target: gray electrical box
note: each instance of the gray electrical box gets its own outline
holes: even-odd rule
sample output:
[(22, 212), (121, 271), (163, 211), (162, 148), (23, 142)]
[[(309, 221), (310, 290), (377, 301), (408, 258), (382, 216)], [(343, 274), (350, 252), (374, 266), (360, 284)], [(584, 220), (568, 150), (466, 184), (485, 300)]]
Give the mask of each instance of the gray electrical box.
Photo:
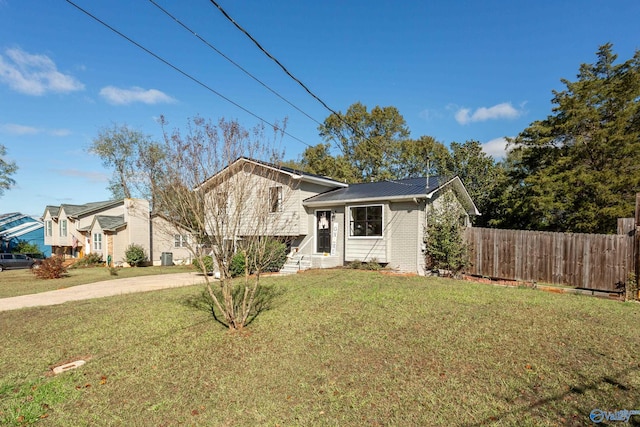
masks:
[(161, 255), (161, 266), (172, 266), (173, 264), (173, 254), (170, 252), (162, 252)]

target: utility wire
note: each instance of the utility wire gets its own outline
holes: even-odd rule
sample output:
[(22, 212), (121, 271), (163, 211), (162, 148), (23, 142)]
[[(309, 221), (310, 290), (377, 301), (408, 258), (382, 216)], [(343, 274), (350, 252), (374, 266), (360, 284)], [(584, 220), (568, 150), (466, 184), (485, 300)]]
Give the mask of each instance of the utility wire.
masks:
[(193, 30), (153, 0), (148, 0), (151, 3), (181, 26), (186, 30), (196, 37), (206, 45), (242, 71), (265, 88), (295, 109), (319, 125), (322, 124), (317, 120), (301, 109), (285, 98), (276, 91), (263, 82), (251, 73), (222, 52)]
[(273, 61), (291, 78), (296, 82), (310, 95), (323, 105), (328, 110), (337, 116), (339, 114), (332, 109), (320, 98), (316, 95), (301, 81), (297, 78), (276, 58), (272, 55), (249, 33), (232, 18), (215, 0), (209, 0), (235, 27), (246, 35), (263, 53)]
[[(273, 61), (292, 79), (301, 86), (304, 90), (321, 104), (345, 125), (352, 130), (354, 134), (364, 139), (371, 144), (384, 148), (370, 139), (363, 131), (345, 120), (341, 115), (331, 108), (318, 96), (314, 93), (300, 80), (296, 77), (276, 58), (272, 55), (246, 30), (235, 21), (220, 5), (216, 0), (209, 0), (237, 29), (243, 33), (269, 58)], [(339, 145), (337, 146), (344, 152), (343, 148)]]
[(269, 122), (253, 112), (215, 90), (200, 80), (184, 71), (167, 60), (161, 57), (124, 34), (108, 24), (70, 0), (64, 0), (73, 6), (77, 9), (128, 41), (163, 63), (199, 85), (252, 116), (275, 129), (280, 129), (284, 134), (297, 141), (311, 148), (311, 145), (282, 129), (278, 126)]

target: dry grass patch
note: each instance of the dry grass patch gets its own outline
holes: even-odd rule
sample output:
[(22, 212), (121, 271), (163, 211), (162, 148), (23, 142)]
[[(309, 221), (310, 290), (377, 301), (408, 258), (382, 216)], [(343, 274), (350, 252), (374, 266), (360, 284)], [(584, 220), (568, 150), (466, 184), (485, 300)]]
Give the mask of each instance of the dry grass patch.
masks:
[(37, 278), (29, 269), (13, 270), (8, 270), (0, 273), (0, 298), (5, 298), (38, 293), (106, 280), (150, 275), (167, 274), (194, 271), (193, 267), (189, 266), (152, 266), (148, 267), (126, 268), (117, 269), (117, 275), (112, 275), (110, 269), (105, 267), (97, 267), (69, 269), (65, 277), (58, 279), (43, 279)]
[[(393, 277), (370, 272), (335, 270), (310, 272), (289, 277), (270, 277), (263, 282), (274, 297), (271, 310), (263, 311), (244, 333), (232, 334), (217, 324), (203, 305), (196, 303), (203, 288), (196, 286), (0, 313), (4, 332), (0, 348), (0, 423), (19, 425), (14, 418), (25, 404), (41, 398), (42, 413), (47, 415), (45, 425), (125, 425), (138, 426), (185, 425), (240, 426), (269, 425), (514, 425), (588, 425), (591, 409), (640, 409), (640, 368), (637, 356), (640, 350), (640, 305), (572, 295), (555, 295), (527, 289), (505, 288), (435, 278)], [(78, 357), (92, 357), (84, 367), (55, 377), (45, 376), (52, 365)], [(60, 400), (23, 395), (33, 382), (56, 390)]]

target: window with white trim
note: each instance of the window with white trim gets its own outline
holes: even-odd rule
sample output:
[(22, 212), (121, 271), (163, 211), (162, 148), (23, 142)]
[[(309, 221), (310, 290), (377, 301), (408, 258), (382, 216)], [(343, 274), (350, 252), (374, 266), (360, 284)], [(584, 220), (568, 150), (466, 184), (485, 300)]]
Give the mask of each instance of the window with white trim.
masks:
[(273, 213), (278, 212), (282, 212), (282, 186), (278, 186), (274, 187), (269, 187), (269, 212)]
[(226, 192), (217, 192), (215, 196), (215, 203), (216, 213), (219, 215), (224, 215), (227, 213), (228, 203), (228, 193)]
[(60, 220), (59, 227), (59, 229), (60, 237), (66, 237), (67, 235), (67, 220)]
[(48, 220), (45, 222), (46, 226), (46, 236), (48, 237), (52, 237), (52, 220)]
[(96, 250), (102, 250), (102, 234), (100, 233), (94, 233), (93, 236), (93, 249)]
[(187, 247), (188, 239), (186, 235), (181, 235), (178, 234), (174, 235), (174, 248), (176, 248)]
[(375, 205), (371, 206), (355, 206), (350, 208), (350, 236), (361, 237), (381, 237), (383, 232), (382, 205)]

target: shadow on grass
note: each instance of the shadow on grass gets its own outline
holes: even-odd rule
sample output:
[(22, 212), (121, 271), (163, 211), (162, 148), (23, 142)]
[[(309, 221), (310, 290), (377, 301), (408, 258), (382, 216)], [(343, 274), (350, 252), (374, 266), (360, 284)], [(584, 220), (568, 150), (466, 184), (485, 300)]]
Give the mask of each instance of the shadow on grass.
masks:
[[(260, 285), (257, 290), (251, 310), (245, 326), (250, 325), (260, 313), (274, 308), (277, 298), (284, 294), (286, 291), (284, 287), (275, 285)], [(211, 313), (214, 320), (226, 328), (228, 328), (228, 324), (224, 320), (224, 316), (219, 312), (207, 290), (203, 289), (200, 294), (189, 296), (183, 300), (183, 304), (194, 309)], [(236, 304), (236, 312), (239, 312), (239, 305), (242, 301), (245, 287), (242, 285), (236, 285), (233, 290), (233, 300)], [(222, 302), (222, 296), (219, 289), (214, 289), (217, 298)]]
[[(526, 405), (520, 405), (511, 411), (498, 413), (487, 418), (477, 423), (463, 425), (466, 427), (476, 427), (489, 425), (493, 425), (502, 421), (507, 417), (515, 414), (528, 412), (558, 402), (562, 401), (572, 396), (577, 396), (582, 395), (588, 391), (598, 391), (600, 386), (607, 384), (613, 386), (619, 390), (624, 391), (628, 391), (631, 389), (619, 380), (632, 372), (640, 370), (639, 366), (635, 366), (618, 372), (614, 375), (606, 375), (592, 381), (568, 387), (567, 391), (534, 401)], [(563, 425), (580, 426), (589, 424), (594, 425), (589, 418), (593, 410), (600, 410), (608, 412), (615, 412), (623, 409), (630, 410), (639, 410), (640, 408), (632, 408), (604, 407), (611, 404), (615, 406), (615, 403), (604, 402), (600, 408), (597, 404), (592, 408), (577, 408), (576, 411), (582, 418), (570, 420), (564, 419)], [(640, 416), (633, 416), (623, 425), (636, 426), (640, 427)], [(558, 414), (558, 420), (562, 419), (564, 415)], [(609, 425), (606, 421), (602, 425)]]

